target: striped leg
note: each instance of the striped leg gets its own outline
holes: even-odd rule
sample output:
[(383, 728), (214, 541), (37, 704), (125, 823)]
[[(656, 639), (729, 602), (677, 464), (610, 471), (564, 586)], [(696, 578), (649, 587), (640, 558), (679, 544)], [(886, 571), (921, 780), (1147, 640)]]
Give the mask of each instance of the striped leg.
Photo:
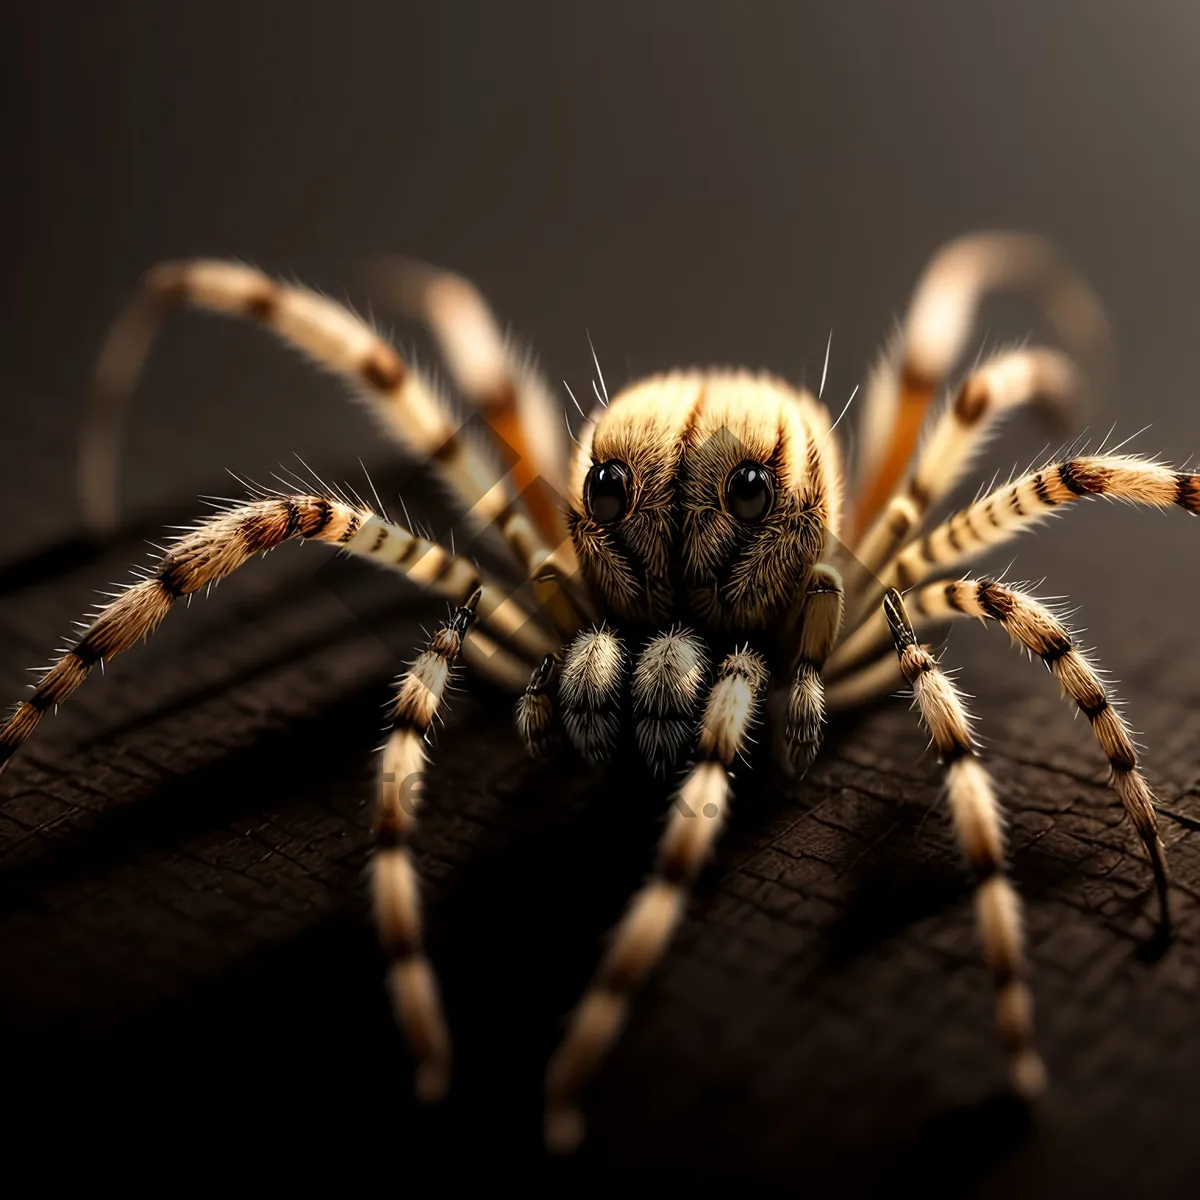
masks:
[(494, 435), (512, 452), (514, 485), (525, 498), (538, 529), (550, 545), (557, 546), (567, 537), (560, 499), (567, 493), (569, 458), (568, 432), (562, 411), (531, 359), (504, 336), (488, 303), (471, 281), (436, 266), (404, 258), (382, 259), (371, 273), (382, 290), (407, 317), (425, 322), (434, 337), (456, 385), (486, 419)]
[[(1141, 458), (1114, 455), (1081, 457), (1054, 463), (1003, 486), (967, 506), (927, 534), (911, 542), (879, 573), (879, 586), (910, 588), (937, 572), (942, 573), (1012, 539), (1040, 522), (1051, 512), (1085, 497), (1100, 496), (1161, 508), (1177, 506), (1192, 514), (1200, 514), (1200, 474), (1174, 471), (1170, 466)], [(874, 613), (833, 653), (827, 674), (835, 678), (855, 665), (886, 639), (887, 625), (882, 613)]]
[(376, 848), (372, 863), (372, 886), (377, 929), (388, 964), (388, 980), (396, 1015), (416, 1058), (416, 1091), (421, 1100), (432, 1101), (443, 1097), (448, 1081), (450, 1047), (434, 974), (423, 949), (417, 879), (409, 848), (423, 789), (427, 739), (481, 598), (478, 589), (438, 632), (397, 683), (392, 730), (382, 753), (376, 822)]
[(94, 390), (81, 444), (80, 485), (86, 519), (97, 532), (107, 534), (116, 524), (116, 486), (119, 440), (131, 397), (161, 321), (172, 307), (187, 302), (198, 308), (255, 321), (350, 382), (369, 400), (391, 435), (435, 466), (479, 528), (497, 527), (527, 574), (535, 574), (548, 563), (561, 569), (549, 576), (550, 592), (558, 596), (557, 577), (570, 573), (527, 516), (504, 468), (460, 432), (452, 414), (433, 389), (371, 326), (341, 305), (305, 288), (285, 285), (252, 268), (231, 262), (199, 260), (161, 264), (146, 274), (137, 296), (111, 329), (97, 364)]
[(846, 626), (851, 631), (865, 613), (878, 613), (882, 588), (875, 588), (873, 576), (890, 562), (937, 503), (955, 487), (998, 422), (1012, 410), (1039, 400), (1061, 413), (1069, 408), (1078, 393), (1079, 373), (1063, 354), (1044, 348), (1025, 348), (998, 355), (971, 372), (945, 407), (921, 447), (906, 481), (898, 488), (842, 566), (848, 595), (853, 599)]
[(29, 699), (20, 704), (0, 733), (0, 770), (33, 732), (46, 710), (65, 701), (83, 682), (96, 664), (123, 652), (154, 631), (177, 599), (219, 581), (252, 557), (291, 539), (313, 539), (344, 547), (360, 527), (365, 515), (345, 504), (313, 495), (264, 499), (221, 512), (177, 540), (151, 573), (125, 589), (99, 611), (78, 642), (49, 667)]
[(306, 289), (282, 284), (257, 270), (230, 261), (196, 260), (158, 264), (144, 276), (137, 294), (112, 327), (97, 362), (91, 406), (82, 444), (80, 466), (85, 512), (92, 524), (106, 533), (114, 524), (118, 441), (131, 397), (163, 318), (175, 307), (187, 303), (200, 309), (248, 319), (267, 328), (326, 367), (348, 378), (369, 398), (390, 432), (415, 452), (437, 460), (469, 507), (478, 504), (482, 521), (493, 519), (509, 500), (503, 489), (497, 489), (495, 465), (481, 460), (474, 447), (459, 444), (453, 417), (425, 379), (412, 370), (368, 324), (338, 303)]
[(1074, 645), (1069, 628), (1048, 608), (1027, 594), (987, 579), (935, 583), (915, 591), (910, 599), (913, 611), (938, 620), (966, 615), (997, 623), (1005, 629), (1015, 643), (1038, 655), (1058, 680), (1065, 696), (1074, 701), (1086, 716), (1110, 764), (1112, 786), (1126, 810), (1144, 846), (1152, 866), (1160, 910), (1160, 930), (1165, 933), (1170, 927), (1166, 853), (1158, 834), (1154, 797), (1140, 769), (1137, 751), (1130, 732), (1093, 663)]
[(942, 572), (1006, 542), (1041, 521), (1051, 511), (1084, 497), (1101, 496), (1159, 508), (1178, 506), (1191, 513), (1200, 513), (1200, 474), (1176, 471), (1164, 464), (1131, 456), (1102, 455), (1074, 458), (1049, 465), (1000, 488), (963, 509), (922, 538), (909, 544), (881, 576), (887, 585), (908, 588), (928, 578), (934, 571)]
[[(375, 514), (363, 511), (361, 526), (345, 547), (347, 552), (404, 574), (414, 582), (444, 596), (454, 604), (462, 604), (476, 588), (482, 588), (478, 622), (519, 654), (531, 661), (555, 650), (556, 642), (511, 594), (511, 589), (483, 579), (472, 562)], [(478, 638), (477, 632), (472, 631), (472, 641)]]
[(551, 1150), (568, 1151), (582, 1139), (583, 1123), (575, 1099), (617, 1037), (626, 1018), (631, 994), (661, 957), (683, 913), (687, 888), (703, 866), (722, 825), (730, 794), (729, 769), (747, 744), (749, 732), (758, 718), (768, 678), (767, 666), (757, 654), (747, 648), (729, 655), (718, 668), (701, 721), (697, 759), (675, 798), (660, 845), (655, 876), (634, 898), (616, 930), (611, 945), (590, 988), (573, 1015), (563, 1041), (548, 1067), (545, 1137)]
[(1011, 1057), (1011, 1077), (1015, 1090), (1028, 1099), (1044, 1090), (1046, 1072), (1033, 1044), (1031, 995), (1023, 977), (1022, 945), (1019, 900), (1005, 872), (1001, 813), (989, 775), (977, 756), (969, 718), (953, 685), (940, 669), (935, 659), (918, 644), (899, 592), (888, 591), (884, 605), (904, 677), (911, 685), (922, 718), (946, 767), (947, 795), (958, 838), (976, 878), (976, 912), (986, 958), (992, 969), (997, 993), (996, 1010), (998, 1023)]
[(564, 518), (569, 466), (568, 428), (562, 412), (531, 357), (503, 335), (487, 301), (469, 280), (438, 267), (410, 259), (394, 258), (380, 261), (373, 274), (404, 314), (427, 324), (458, 387), (486, 421), (533, 525), (509, 535), (530, 575), (539, 602), (561, 635), (568, 637), (578, 631), (581, 619), (594, 615)]
[[(176, 600), (220, 581), (252, 557), (290, 540), (313, 539), (369, 557), (402, 570), (445, 553), (426, 542), (427, 554), (391, 562), (369, 551), (379, 541), (379, 519), (368, 511), (317, 495), (269, 496), (220, 512), (180, 536), (150, 573), (122, 591), (98, 613), (77, 643), (50, 666), (29, 699), (20, 704), (0, 733), (0, 770), (33, 732), (48, 709), (65, 701), (83, 682), (95, 665), (128, 649), (154, 631)], [(482, 583), (472, 567), (450, 557), (449, 568), (414, 577), (460, 602)], [(525, 629), (530, 623), (493, 584), (483, 583), (484, 591), (491, 594), (491, 612), (501, 630)], [(420, 541), (397, 526), (388, 526), (390, 545), (401, 546)]]
[(790, 694), (785, 739), (790, 767), (796, 776), (804, 776), (819, 752), (826, 709), (825, 691), (821, 673), (826, 660), (839, 635), (844, 612), (844, 591), (841, 577), (835, 569), (825, 564), (817, 564), (801, 611), (800, 636), (793, 682)]
[(1066, 265), (1049, 244), (1035, 237), (1009, 233), (984, 233), (966, 236), (942, 248), (929, 263), (913, 295), (900, 339), (883, 357), (869, 380), (860, 431), (861, 445), (857, 474), (857, 502), (850, 542), (854, 545), (887, 501), (912, 456), (925, 415), (970, 336), (979, 305), (987, 294), (998, 290), (1024, 291), (1035, 296), (1075, 358), (1091, 358), (1107, 341), (1107, 323), (1091, 291)]

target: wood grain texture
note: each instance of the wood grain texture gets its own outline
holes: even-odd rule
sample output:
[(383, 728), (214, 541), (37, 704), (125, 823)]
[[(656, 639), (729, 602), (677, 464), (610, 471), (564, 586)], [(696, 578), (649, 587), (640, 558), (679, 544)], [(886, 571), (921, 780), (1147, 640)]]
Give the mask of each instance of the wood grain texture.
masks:
[[(1053, 1086), (1032, 1124), (1004, 1099), (988, 977), (976, 945), (968, 880), (940, 805), (940, 773), (903, 701), (837, 722), (809, 780), (795, 787), (764, 761), (739, 775), (732, 824), (694, 899), (680, 936), (638, 1002), (629, 1030), (590, 1098), (590, 1141), (575, 1161), (548, 1165), (538, 1146), (542, 1068), (614, 920), (650, 865), (663, 809), (663, 792), (632, 768), (598, 776), (571, 760), (542, 766), (524, 760), (505, 700), (475, 688), (457, 696), (439, 742), (415, 854), (426, 883), (429, 938), (457, 1045), (453, 1099), (428, 1113), (409, 1101), (409, 1059), (390, 1023), (365, 897), (372, 763), (391, 677), (442, 607), (394, 579), (310, 547), (289, 546), (250, 566), (87, 684), (11, 766), (0, 802), (0, 1043), (8, 1087), (27, 1097), (31, 1131), (68, 1098), (93, 1135), (129, 1133), (191, 1145), (197, 1130), (252, 1130), (263, 1153), (279, 1139), (387, 1147), (387, 1160), (453, 1174), (624, 1184), (654, 1180), (826, 1195), (890, 1193), (905, 1182), (935, 1194), (1179, 1195), (1200, 1180), (1192, 1136), (1200, 1097), (1200, 832), (1200, 652), (1163, 619), (1139, 633), (1138, 666), (1121, 683), (1146, 742), (1175, 878), (1177, 938), (1161, 959), (1146, 953), (1154, 904), (1149, 870), (1105, 783), (1102, 760), (1047, 678), (994, 638), (953, 636), (946, 659), (979, 696), (988, 756), (1010, 815), (1013, 875), (1024, 897), (1038, 1030)], [(7, 564), (0, 606), (5, 694), (19, 697), (23, 668), (43, 660), (91, 594), (142, 552), (134, 534), (96, 556), (65, 542)]]

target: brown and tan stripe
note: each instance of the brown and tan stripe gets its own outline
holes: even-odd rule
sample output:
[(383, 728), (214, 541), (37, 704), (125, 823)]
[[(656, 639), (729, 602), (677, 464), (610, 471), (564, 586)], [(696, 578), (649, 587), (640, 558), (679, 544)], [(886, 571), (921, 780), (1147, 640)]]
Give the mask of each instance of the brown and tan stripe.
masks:
[(909, 586), (922, 581), (935, 570), (945, 570), (1007, 541), (1039, 522), (1049, 511), (1089, 496), (1100, 496), (1160, 508), (1179, 506), (1192, 513), (1200, 512), (1200, 485), (1195, 474), (1177, 472), (1165, 464), (1129, 456), (1090, 456), (1055, 463), (1027, 475), (964, 508), (926, 536), (906, 547), (883, 575), (885, 584)]
[(417, 584), (449, 599), (453, 603), (462, 605), (476, 588), (483, 589), (479, 610), (479, 624), (531, 662), (553, 651), (556, 641), (515, 598), (510, 589), (485, 579), (472, 562), (375, 514), (368, 514), (361, 527), (345, 546), (347, 552), (400, 572)]
[(906, 483), (900, 486), (858, 544), (846, 571), (851, 590), (861, 593), (853, 615), (857, 616), (873, 606), (883, 590), (865, 586), (869, 577), (882, 571), (923, 521), (933, 506), (951, 491), (960, 480), (998, 421), (1014, 410), (1038, 400), (1061, 412), (1073, 403), (1079, 385), (1078, 372), (1064, 354), (1044, 348), (1025, 348), (994, 356), (971, 373), (960, 386), (923, 443)]
[(1040, 602), (1025, 593), (988, 579), (933, 583), (919, 590), (912, 597), (914, 609), (936, 619), (963, 615), (993, 621), (1004, 628), (1015, 642), (1040, 657), (1057, 679), (1063, 691), (1086, 716), (1112, 770), (1111, 784), (1126, 810), (1146, 850), (1153, 870), (1163, 927), (1169, 926), (1168, 875), (1165, 850), (1158, 833), (1154, 797), (1140, 769), (1138, 755), (1130, 730), (1115, 705), (1095, 666), (1075, 645), (1068, 627)]
[[(81, 452), (81, 484), (85, 508), (93, 525), (103, 533), (114, 527), (118, 442), (129, 403), (162, 319), (172, 306), (186, 302), (199, 309), (250, 320), (272, 331), (323, 366), (343, 376), (365, 396), (389, 433), (442, 474), (476, 527), (488, 527), (522, 504), (507, 467), (496, 462), (465, 434), (433, 386), (369, 325), (343, 305), (306, 288), (282, 283), (251, 267), (219, 260), (194, 260), (160, 264), (145, 275), (139, 294), (113, 326), (97, 364), (94, 389)], [(535, 569), (528, 546), (501, 529), (527, 572)], [(549, 546), (540, 536), (535, 547), (546, 554), (558, 545), (559, 537)], [(569, 548), (559, 551), (571, 559)]]
[(989, 774), (978, 757), (970, 720), (955, 687), (928, 651), (920, 645), (900, 594), (891, 589), (885, 597), (885, 609), (904, 677), (910, 683), (923, 721), (946, 767), (947, 796), (958, 839), (976, 880), (975, 906), (985, 957), (992, 971), (996, 990), (996, 1018), (1010, 1056), (1010, 1073), (1016, 1091), (1031, 1098), (1045, 1087), (1045, 1070), (1033, 1044), (1032, 1001), (1023, 973), (1021, 925), (1018, 899), (1005, 871), (1001, 812)]
[(487, 300), (467, 278), (431, 264), (403, 257), (381, 260), (375, 273), (380, 290), (391, 297), (406, 316), (426, 323), (458, 388), (482, 415), (512, 471), (516, 490), (522, 494), (543, 539), (551, 546), (559, 545), (565, 533), (560, 499), (567, 489), (568, 435), (561, 408), (529, 357), (525, 356), (505, 337)]
[(576, 1099), (616, 1039), (626, 1019), (632, 993), (661, 958), (681, 918), (689, 886), (707, 858), (724, 822), (730, 794), (729, 768), (747, 746), (749, 735), (759, 716), (768, 679), (767, 664), (754, 652), (745, 648), (728, 656), (718, 667), (701, 722), (698, 762), (691, 768), (676, 797), (660, 842), (655, 877), (636, 894), (615, 932), (613, 942), (585, 996), (571, 1018), (568, 1031), (550, 1063), (546, 1083), (546, 1140), (551, 1150), (571, 1150), (583, 1136), (583, 1122)]
[(449, 1067), (449, 1041), (434, 975), (423, 948), (419, 901), (419, 885), (409, 846), (423, 792), (426, 742), (480, 601), (478, 589), (436, 633), (398, 682), (392, 716), (393, 726), (381, 757), (375, 825), (376, 849), (372, 862), (372, 888), (376, 923), (381, 945), (388, 961), (388, 980), (396, 1015), (416, 1058), (416, 1091), (421, 1100), (436, 1100), (446, 1092)]
[(133, 584), (101, 610), (77, 643), (49, 668), (29, 699), (23, 702), (0, 732), (0, 770), (33, 731), (47, 709), (64, 701), (83, 683), (95, 664), (123, 652), (154, 631), (167, 614), (175, 600), (221, 580), (251, 558), (293, 538), (311, 538), (343, 547), (354, 535), (368, 514), (342, 503), (317, 496), (293, 496), (259, 500), (217, 514), (177, 540), (149, 576)]
[[(942, 247), (929, 263), (915, 289), (900, 337), (889, 349), (871, 375), (863, 417), (858, 489), (862, 497), (856, 509), (852, 545), (869, 527), (909, 463), (925, 413), (946, 376), (963, 354), (983, 297), (999, 290), (1023, 292), (1036, 299), (1076, 361), (1092, 361), (1108, 341), (1108, 324), (1090, 289), (1046, 241), (1029, 235), (989, 232), (967, 235)], [(979, 395), (962, 394), (960, 407), (963, 416), (970, 416)]]
[[(936, 571), (946, 570), (1006, 542), (1040, 522), (1048, 512), (1088, 496), (1102, 496), (1160, 508), (1178, 506), (1193, 514), (1200, 513), (1200, 475), (1175, 471), (1167, 465), (1130, 456), (1092, 456), (1057, 462), (994, 490), (919, 539), (910, 542), (878, 576), (875, 593), (889, 586), (911, 588)], [(870, 589), (860, 584), (857, 620), (847, 620), (847, 635), (828, 662), (828, 678), (839, 678), (865, 659), (887, 638), (887, 624), (881, 610), (869, 611)], [(910, 600), (914, 613), (923, 617), (922, 606), (927, 602), (940, 609), (936, 595), (921, 589)]]
[(482, 578), (471, 564), (365, 510), (317, 495), (267, 497), (221, 511), (176, 540), (149, 576), (132, 584), (100, 611), (77, 643), (49, 668), (29, 699), (23, 702), (0, 732), (0, 770), (33, 731), (46, 710), (66, 700), (82, 683), (96, 664), (123, 652), (153, 632), (179, 597), (190, 595), (222, 579), (255, 556), (290, 540), (309, 539), (324, 542), (406, 573), (416, 581), (462, 605), (475, 589), (481, 589), (480, 621), (520, 654), (532, 658), (554, 646), (551, 639), (505, 590)]

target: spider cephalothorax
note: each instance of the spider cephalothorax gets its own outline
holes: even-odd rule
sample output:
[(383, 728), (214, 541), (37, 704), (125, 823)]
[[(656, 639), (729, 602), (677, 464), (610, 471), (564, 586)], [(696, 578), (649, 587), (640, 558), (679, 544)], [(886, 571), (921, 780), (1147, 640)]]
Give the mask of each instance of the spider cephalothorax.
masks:
[(637, 745), (648, 764), (665, 777), (689, 751), (710, 671), (741, 646), (765, 665), (779, 661), (785, 676), (795, 652), (794, 633), (819, 560), (836, 533), (840, 512), (841, 463), (827, 413), (812, 397), (776, 379), (744, 372), (692, 371), (650, 378), (625, 389), (584, 426), (573, 463), (567, 520), (584, 579), (604, 604), (608, 622), (582, 630), (567, 646), (559, 688), (561, 715), (572, 744), (589, 760), (608, 761), (628, 723), (618, 719), (630, 693)]
[(1088, 289), (1036, 238), (996, 234), (967, 237), (941, 250), (922, 277), (900, 336), (869, 379), (853, 482), (847, 483), (834, 426), (818, 397), (766, 376), (730, 371), (680, 371), (631, 385), (587, 420), (572, 459), (560, 411), (528, 361), (505, 344), (484, 301), (463, 279), (409, 262), (402, 271), (401, 303), (431, 326), (460, 389), (512, 456), (503, 467), (461, 428), (440, 394), (367, 324), (331, 300), (232, 263), (201, 261), (155, 267), (102, 352), (81, 466), (85, 511), (100, 532), (111, 526), (120, 420), (162, 311), (181, 302), (259, 322), (356, 384), (398, 442), (429, 460), (476, 528), (496, 529), (512, 552), (513, 579), (490, 578), (471, 561), (343, 496), (259, 490), (179, 536), (154, 570), (106, 604), (0, 729), (0, 770), (53, 706), (67, 699), (94, 668), (150, 633), (174, 604), (287, 540), (321, 541), (404, 574), (450, 600), (454, 612), (400, 679), (380, 771), (371, 890), (395, 1008), (415, 1056), (418, 1093), (435, 1098), (448, 1086), (449, 1045), (434, 974), (424, 951), (411, 842), (427, 763), (427, 739), (459, 657), (493, 682), (518, 694), (517, 727), (531, 754), (548, 754), (565, 737), (586, 759), (605, 762), (625, 737), (661, 776), (677, 775), (654, 874), (632, 902), (547, 1074), (547, 1141), (562, 1149), (582, 1136), (577, 1096), (621, 1028), (631, 993), (663, 953), (729, 807), (732, 768), (762, 716), (768, 690), (786, 693), (784, 741), (791, 766), (802, 774), (818, 751), (826, 713), (883, 695), (907, 680), (945, 765), (950, 813), (977, 883), (977, 913), (1016, 1089), (1028, 1097), (1041, 1089), (1045, 1073), (1034, 1047), (1016, 896), (1006, 876), (1000, 810), (957, 691), (917, 635), (925, 623), (968, 615), (994, 624), (1043, 661), (1088, 720), (1154, 871), (1162, 931), (1168, 928), (1166, 865), (1151, 795), (1131, 735), (1100, 675), (1057, 614), (1019, 588), (954, 575), (960, 564), (1032, 527), (1050, 510), (1095, 495), (1200, 513), (1200, 476), (1147, 460), (1104, 452), (1052, 463), (984, 495), (925, 533), (926, 520), (959, 480), (998, 417), (1037, 398), (1063, 404), (1076, 391), (1076, 372), (1065, 354), (1034, 347), (1001, 353), (975, 367), (935, 413), (930, 410), (963, 352), (981, 295), (1000, 286), (1037, 293), (1066, 342), (1082, 352), (1104, 329)]
[(583, 430), (572, 473), (569, 525), (584, 577), (617, 617), (656, 627), (677, 619), (708, 632), (741, 634), (763, 631), (785, 616), (823, 550), (828, 530), (836, 530), (840, 512), (841, 466), (827, 413), (808, 396), (775, 379), (743, 372), (692, 371), (651, 378), (627, 388)]

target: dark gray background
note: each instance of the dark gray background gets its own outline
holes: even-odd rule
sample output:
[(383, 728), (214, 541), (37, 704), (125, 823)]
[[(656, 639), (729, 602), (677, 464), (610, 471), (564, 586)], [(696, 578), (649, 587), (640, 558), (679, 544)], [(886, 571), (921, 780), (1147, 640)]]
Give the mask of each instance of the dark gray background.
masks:
[[(1185, 461), (1200, 448), (1200, 305), (1196, 285), (1200, 227), (1200, 9), (1185, 0), (973, 3), (669, 4), (132, 3), (7, 5), (2, 21), (6, 131), (0, 344), (0, 478), (6, 481), (0, 558), (23, 562), (73, 535), (73, 444), (88, 367), (108, 321), (143, 268), (165, 255), (235, 255), (367, 304), (356, 270), (378, 251), (413, 253), (468, 273), (539, 352), (550, 376), (586, 388), (590, 329), (611, 386), (643, 372), (688, 363), (740, 363), (815, 382), (829, 328), (835, 330), (828, 394), (844, 399), (903, 305), (922, 262), (943, 239), (976, 227), (1012, 227), (1050, 235), (1095, 285), (1113, 322), (1120, 371), (1095, 431), (1143, 432), (1130, 447)], [(259, 477), (297, 451), (324, 474), (358, 479), (357, 455), (384, 471), (390, 453), (338, 388), (251, 331), (193, 316), (172, 323), (140, 396), (125, 478), (127, 513), (155, 513), (217, 488), (227, 467)], [(1092, 640), (1135, 698), (1134, 719), (1148, 731), (1161, 794), (1181, 811), (1200, 810), (1194, 595), (1200, 585), (1195, 521), (1092, 504), (1021, 543), (1010, 577), (1048, 578), (1042, 593), (1074, 595)], [(47, 748), (22, 797), (38, 794), (44, 770), (65, 778), (81, 736), (121, 746), (181, 683), (220, 696), (224, 662), (255, 654), (299, 603), (270, 567), (261, 584), (232, 581), (212, 610), (123, 670), (43, 732)], [(795, 1180), (818, 1147), (837, 1158), (880, 1136), (881, 1100), (858, 1109), (834, 1087), (841, 1137), (795, 1133), (794, 1154), (762, 1131), (798, 1127), (774, 1107), (807, 1081), (792, 1078), (750, 1101), (737, 1084), (761, 1059), (725, 1045), (699, 1114), (739, 1109), (721, 1164), (730, 1179)], [(1042, 754), (1031, 738), (1063, 748), (1098, 804), (1108, 803), (1085, 730), (999, 642), (963, 629), (950, 645), (991, 714), (987, 727), (1012, 772)], [(5, 695), (132, 548), (6, 597)], [(250, 741), (301, 713), (375, 711), (387, 664), (368, 667), (369, 638), (354, 669), (326, 664), (268, 687), (235, 722)], [(41, 990), (9, 994), (19, 1038), (51, 995), (86, 1029), (87, 993), (108, 978), (125, 1003), (131, 986), (101, 950), (87, 970), (67, 951)], [(641, 1099), (662, 1075), (651, 1061), (644, 1079), (627, 1056), (611, 1082), (608, 1127), (615, 1163), (676, 1171), (696, 1148), (666, 1117), (663, 1149), (648, 1151), (622, 1127), (621, 1081)], [(937, 795), (936, 773), (900, 705), (851, 757), (903, 763), (913, 828)], [(1023, 1179), (1070, 1178), (1089, 1146), (1131, 1119), (1115, 1099), (1103, 1125), (1080, 1121), (1026, 1158)], [(558, 985), (526, 1058), (542, 1053), (623, 893), (615, 886), (580, 933), (579, 971)], [(336, 760), (362, 851), (368, 731)], [(1108, 977), (1078, 972), (1079, 1011), (1047, 984), (1063, 1048)], [(947, 1027), (990, 1037), (979, 972), (968, 975), (971, 1005), (938, 1012)], [(1026, 427), (1004, 435), (984, 475), (1036, 455), (1046, 435)], [(206, 737), (214, 762), (230, 747), (221, 713), (167, 731), (167, 743)], [(1131, 1061), (1151, 1062), (1149, 1091), (1168, 1096), (1181, 1077), (1128, 1029)], [(894, 1154), (937, 1163), (936, 1135), (903, 1128), (887, 1142)], [(953, 1068), (922, 1060), (923, 1019), (913, 1015), (901, 1061), (932, 1074)], [(1032, 920), (1053, 935), (1055, 884), (1036, 885)], [(366, 935), (337, 964), (356, 963), (364, 996), (375, 984)], [(997, 307), (998, 333), (1018, 336), (1037, 324), (1027, 311)], [(1179, 1013), (1196, 978), (1194, 941), (1173, 978)], [(133, 835), (121, 825), (80, 853), (88, 864)], [(363, 913), (318, 887), (353, 938)], [(705, 952), (700, 919), (679, 960), (700, 971)], [(1075, 973), (1054, 947), (1035, 955), (1043, 972)], [(383, 1073), (403, 1090), (403, 1057), (389, 1042)], [(504, 720), (466, 705), (488, 738), (502, 738)], [(17, 896), (45, 894), (18, 854)], [(945, 980), (915, 972), (897, 988), (937, 992)], [(1153, 1124), (1160, 1114), (1132, 1084), (1119, 1090)], [(933, 846), (954, 891), (953, 854), (942, 830)], [(954, 1096), (993, 1079), (997, 1064), (981, 1050), (983, 1066)], [(121, 920), (101, 930), (101, 944), (133, 945)], [(744, 982), (728, 1002), (742, 1012), (763, 994)], [(249, 787), (235, 757), (220, 776), (223, 788)], [(271, 954), (285, 938), (265, 935), (237, 952)], [(960, 903), (954, 925), (969, 960), (971, 932)], [(683, 977), (667, 974), (661, 1028)], [(1161, 1018), (1149, 981), (1142, 1013), (1147, 1026)], [(647, 860), (648, 842), (620, 877), (631, 884)], [(1085, 931), (1099, 900), (1075, 896)], [(667, 1060), (675, 1072), (695, 1058), (676, 1045)], [(1134, 1142), (1120, 1161), (1140, 1162), (1147, 1143)], [(1195, 1025), (1178, 1031), (1194, 1061)], [(360, 857), (341, 881), (354, 896)], [(886, 1094), (893, 1116), (912, 1097)], [(816, 1061), (829, 1075), (842, 1049)], [(864, 1045), (850, 1022), (847, 1053)], [(1186, 1155), (1161, 1190), (1178, 1186)], [(320, 619), (303, 645), (321, 646)], [(161, 769), (178, 780), (178, 752)]]
[[(3, 294), (6, 419), (37, 406), (48, 464), (66, 463), (88, 364), (112, 311), (147, 264), (165, 255), (233, 254), (363, 301), (353, 273), (364, 255), (395, 249), (449, 264), (471, 275), (542, 355), (552, 379), (587, 380), (586, 327), (615, 380), (682, 362), (764, 365), (790, 377), (816, 376), (828, 329), (835, 329), (830, 394), (848, 395), (931, 249), (950, 235), (980, 226), (1020, 227), (1052, 236), (1095, 284), (1113, 318), (1122, 365), (1120, 404), (1105, 416), (1130, 432), (1154, 420), (1140, 446), (1187, 455), (1199, 439), (1200, 407), (1193, 400), (1200, 304), (1190, 269), (1197, 241), (1200, 17), (1188, 3), (846, 4), (461, 5), (349, 4), (40, 4), (6, 17), (9, 104)], [(139, 412), (172, 460), (171, 488), (206, 482), (228, 465), (252, 470), (298, 450), (331, 464), (361, 452), (370, 432), (363, 416), (322, 400), (333, 391), (257, 340), (199, 321), (171, 336)], [(127, 489), (137, 501), (161, 494), (162, 467), (133, 458)], [(29, 440), (4, 437), (6, 455), (27, 455)], [(68, 480), (52, 473), (46, 490), (60, 493)]]

